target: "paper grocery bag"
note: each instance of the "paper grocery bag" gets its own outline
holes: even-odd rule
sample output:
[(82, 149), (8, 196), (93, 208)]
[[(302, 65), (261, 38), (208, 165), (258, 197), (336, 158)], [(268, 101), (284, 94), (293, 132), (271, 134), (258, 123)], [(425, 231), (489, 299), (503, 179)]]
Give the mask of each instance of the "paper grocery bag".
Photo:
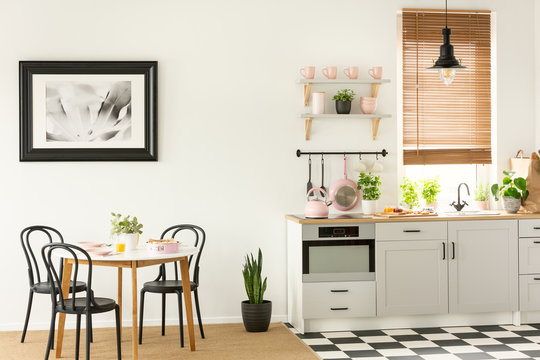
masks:
[(523, 151), (524, 150), (520, 149), (515, 156), (516, 157), (510, 158), (510, 170), (512, 170), (516, 172), (515, 178), (516, 177), (520, 177), (527, 178), (529, 172), (530, 158), (523, 157)]
[(523, 203), (522, 209), (528, 212), (535, 213), (540, 213), (540, 160), (537, 154), (533, 153), (529, 161), (528, 174), (526, 178), (527, 184), (527, 188), (529, 192), (528, 198)]

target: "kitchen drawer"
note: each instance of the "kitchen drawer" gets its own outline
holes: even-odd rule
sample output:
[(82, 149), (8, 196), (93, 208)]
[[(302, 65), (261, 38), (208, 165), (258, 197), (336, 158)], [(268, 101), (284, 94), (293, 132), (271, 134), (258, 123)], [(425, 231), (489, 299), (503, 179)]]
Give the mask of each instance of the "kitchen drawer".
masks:
[(535, 274), (540, 273), (540, 237), (536, 238), (519, 238), (519, 274)]
[(447, 240), (447, 222), (430, 221), (428, 222), (407, 222), (385, 223), (377, 223), (375, 237), (377, 241), (406, 240)]
[(539, 237), (540, 239), (540, 219), (527, 219), (523, 220), (519, 220), (519, 237)]
[(330, 282), (308, 283), (303, 283), (303, 317), (306, 319), (366, 317), (376, 316), (376, 294), (375, 281), (357, 281), (353, 282)]
[(520, 311), (540, 311), (540, 275), (519, 275), (520, 293)]

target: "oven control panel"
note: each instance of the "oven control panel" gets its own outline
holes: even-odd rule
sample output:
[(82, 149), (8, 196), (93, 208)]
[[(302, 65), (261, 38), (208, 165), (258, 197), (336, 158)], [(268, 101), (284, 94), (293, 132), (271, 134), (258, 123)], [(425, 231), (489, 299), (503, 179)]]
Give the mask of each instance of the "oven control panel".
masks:
[(355, 237), (359, 236), (359, 226), (333, 226), (331, 227), (320, 227), (318, 233), (319, 231), (318, 238), (332, 238)]

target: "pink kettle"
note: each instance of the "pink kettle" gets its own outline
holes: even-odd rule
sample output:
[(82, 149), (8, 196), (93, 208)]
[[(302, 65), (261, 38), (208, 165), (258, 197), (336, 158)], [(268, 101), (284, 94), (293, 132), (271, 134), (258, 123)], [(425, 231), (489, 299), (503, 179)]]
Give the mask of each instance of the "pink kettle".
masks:
[[(329, 213), (328, 206), (332, 203), (327, 200), (327, 195), (324, 189), (318, 187), (308, 190), (307, 197), (308, 201), (305, 207), (305, 218), (327, 218)], [(323, 193), (324, 199), (317, 199), (310, 200), (309, 196), (311, 192), (316, 190), (320, 191), (322, 195)]]

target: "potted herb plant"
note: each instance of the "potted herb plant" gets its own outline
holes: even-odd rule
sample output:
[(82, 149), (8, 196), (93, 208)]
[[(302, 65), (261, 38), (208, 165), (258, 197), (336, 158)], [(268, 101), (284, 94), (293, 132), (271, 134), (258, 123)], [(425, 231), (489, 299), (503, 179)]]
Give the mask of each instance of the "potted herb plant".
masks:
[(259, 248), (258, 255), (258, 260), (254, 259), (253, 254), (246, 255), (243, 270), (244, 283), (248, 299), (243, 301), (241, 305), (242, 315), (243, 321), (245, 328), (248, 332), (262, 332), (267, 331), (270, 323), (272, 308), (272, 303), (268, 300), (264, 300), (264, 293), (267, 287), (267, 280), (266, 276), (263, 281), (261, 277), (262, 267), (262, 253)]
[(522, 201), (526, 200), (529, 194), (526, 181), (523, 177), (514, 178), (516, 171), (508, 171), (504, 170), (502, 174), (506, 175), (503, 179), (503, 185), (493, 184), (491, 190), (496, 202), (502, 195), (503, 203), (503, 209), (509, 213), (517, 213), (520, 208)]
[(380, 197), (381, 193), (379, 186), (381, 185), (380, 176), (372, 174), (371, 172), (366, 174), (362, 172), (359, 176), (357, 183), (357, 188), (362, 191), (362, 209), (363, 213), (368, 215), (375, 214), (376, 212), (377, 201)]
[(143, 224), (139, 223), (137, 217), (130, 219), (130, 215), (126, 216), (122, 218), (122, 215), (112, 212), (113, 219), (111, 221), (112, 228), (111, 229), (111, 235), (116, 236), (118, 243), (125, 243), (125, 250), (132, 250), (136, 249), (138, 241), (138, 237), (142, 232)]
[(488, 208), (489, 193), (488, 184), (484, 185), (481, 183), (479, 183), (476, 188), (474, 193), (474, 197), (475, 207), (479, 210), (487, 210)]
[(412, 181), (408, 178), (404, 176), (402, 184), (400, 184), (401, 194), (402, 203), (406, 205), (411, 209), (419, 206), (419, 198), (417, 190), (418, 186), (417, 183)]
[(421, 194), (422, 197), (425, 201), (427, 207), (430, 207), (436, 210), (438, 205), (437, 200), (437, 196), (440, 192), (440, 186), (438, 177), (431, 179), (424, 179), (422, 183), (422, 187)]
[(354, 98), (355, 94), (353, 90), (349, 89), (342, 89), (344, 90), (339, 90), (335, 96), (334, 94), (333, 100), (335, 100), (336, 110), (337, 114), (349, 114), (351, 110), (351, 103)]

